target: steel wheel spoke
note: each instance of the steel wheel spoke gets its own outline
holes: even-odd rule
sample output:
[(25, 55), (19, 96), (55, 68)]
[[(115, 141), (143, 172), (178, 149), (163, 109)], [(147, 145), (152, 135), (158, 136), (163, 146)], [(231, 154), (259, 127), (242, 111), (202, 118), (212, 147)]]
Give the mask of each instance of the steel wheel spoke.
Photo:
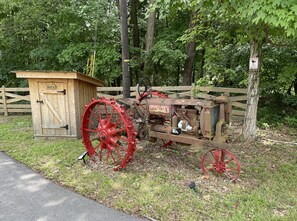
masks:
[(126, 128), (122, 128), (115, 130), (111, 133), (116, 134), (117, 134), (121, 132), (126, 130)]
[(231, 159), (225, 162), (225, 164), (227, 164), (234, 160), (232, 157)]
[(204, 160), (206, 164), (211, 164), (212, 166), (214, 162), (211, 161), (211, 160), (205, 159), (207, 160)]
[(99, 119), (95, 113), (94, 114), (93, 110), (91, 110), (91, 114), (95, 119), (99, 121)]
[(118, 118), (117, 121), (116, 121), (114, 126), (117, 127), (119, 122), (121, 121), (121, 118)]
[(126, 152), (128, 151), (123, 147), (120, 145), (116, 143), (115, 145), (117, 145), (115, 146)]
[(220, 161), (223, 162), (224, 162), (225, 156), (225, 151), (223, 150), (222, 149), (221, 154)]
[(104, 103), (104, 108), (106, 116), (105, 114), (106, 118), (108, 115), (107, 106), (106, 108), (106, 103)]
[(117, 137), (120, 138), (118, 139), (124, 141), (128, 143), (129, 142), (128, 139), (121, 136)]
[(108, 165), (108, 161), (110, 152), (111, 151), (107, 150), (106, 161), (106, 165)]
[(227, 170), (230, 171), (236, 171), (238, 169), (236, 168), (226, 168), (226, 172)]
[(92, 125), (96, 125), (95, 124), (90, 118), (89, 121)]
[(215, 161), (216, 161), (215, 152), (216, 151), (212, 151), (210, 152)]
[(97, 108), (97, 113), (99, 117), (99, 121), (98, 119), (99, 123), (102, 121), (102, 117), (100, 111), (100, 105), (98, 105)]
[(120, 160), (121, 161), (122, 161), (122, 157), (118, 148), (117, 146), (116, 148), (115, 148), (118, 156)]
[(102, 161), (102, 154), (103, 148), (101, 148), (100, 151), (99, 160)]
[(115, 109), (112, 109), (112, 111), (109, 117), (109, 121), (111, 121), (112, 118), (114, 113)]
[(96, 130), (92, 129), (82, 129), (88, 132), (94, 132), (95, 134)]
[(96, 150), (99, 146), (100, 148), (100, 142), (94, 149)]
[(110, 154), (115, 165), (117, 166), (117, 163), (111, 151)]
[(232, 179), (232, 176), (227, 172), (225, 172), (225, 173), (229, 179)]

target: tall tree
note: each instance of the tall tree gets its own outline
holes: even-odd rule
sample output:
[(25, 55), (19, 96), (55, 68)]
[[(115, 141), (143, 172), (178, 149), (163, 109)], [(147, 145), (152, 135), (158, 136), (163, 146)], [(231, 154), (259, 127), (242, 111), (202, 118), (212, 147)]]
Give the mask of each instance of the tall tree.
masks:
[(248, 86), (247, 101), (247, 106), (244, 121), (243, 133), (246, 140), (254, 140), (256, 137), (256, 120), (258, 105), (259, 97), (260, 69), (262, 56), (261, 58), (263, 41), (264, 40), (253, 38), (250, 45), (250, 60), (257, 59), (257, 61), (250, 61), (253, 62), (258, 63), (256, 68), (250, 67), (249, 70)]
[(262, 46), (265, 40), (267, 40), (269, 32), (275, 30), (278, 35), (281, 35), (281, 32), (289, 36), (297, 37), (297, 31), (295, 27), (297, 23), (297, 6), (294, 1), (288, 0), (276, 2), (264, 0), (256, 1), (257, 2), (251, 1), (243, 2), (234, 0), (233, 3), (238, 6), (238, 14), (241, 19), (252, 32), (250, 51), (250, 58), (256, 57), (259, 61), (258, 70), (249, 70), (249, 77), (248, 90), (247, 107), (244, 122), (243, 135), (246, 140), (255, 140), (257, 134), (256, 133), (257, 109), (259, 97), (259, 82)]
[[(146, 42), (145, 49), (146, 53), (149, 53), (153, 45), (154, 36), (155, 30), (155, 24), (156, 12), (157, 11), (153, 10), (149, 13), (147, 25)], [(149, 7), (150, 9), (154, 2), (154, 1), (155, 0), (149, 0)]]
[[(138, 61), (140, 57), (140, 38), (138, 24), (138, 10), (139, 0), (131, 0), (130, 15), (130, 22), (132, 30), (132, 35), (133, 47), (134, 55), (136, 62), (139, 63)], [(136, 82), (140, 81), (139, 80), (139, 66), (140, 65), (136, 64), (136, 68), (133, 69), (133, 70), (135, 77)], [(133, 56), (132, 54), (131, 57)]]
[(121, 34), (122, 54), (122, 63), (123, 83), (123, 97), (125, 98), (129, 98), (130, 96), (130, 87), (131, 83), (130, 81), (129, 62), (129, 44), (128, 33), (127, 14), (127, 4), (126, 0), (120, 0), (119, 3), (120, 12), (121, 30)]
[[(193, 77), (192, 76), (193, 72), (193, 68), (196, 55), (196, 44), (195, 39), (192, 38), (188, 43), (187, 46), (187, 57), (185, 61), (184, 67), (183, 84), (184, 85), (191, 85)], [(190, 32), (195, 27), (196, 13), (192, 13), (190, 18), (189, 27)]]
[[(144, 71), (146, 76), (150, 75), (149, 74), (150, 67), (152, 64), (152, 62), (148, 59), (149, 57), (149, 55), (153, 46), (154, 36), (155, 30), (155, 26), (156, 12), (155, 10), (151, 10), (148, 17), (147, 27), (145, 49), (145, 58)], [(154, 2), (154, 0), (149, 0), (149, 5), (148, 7), (150, 11)], [(150, 73), (151, 77), (151, 80), (153, 80), (153, 73)]]

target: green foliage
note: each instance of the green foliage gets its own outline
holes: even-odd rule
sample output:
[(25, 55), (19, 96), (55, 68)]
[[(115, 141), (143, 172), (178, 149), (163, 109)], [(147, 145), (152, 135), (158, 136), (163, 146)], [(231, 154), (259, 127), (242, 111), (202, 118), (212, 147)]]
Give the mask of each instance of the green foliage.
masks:
[(295, 95), (285, 95), (277, 93), (278, 94), (269, 95), (261, 100), (257, 118), (258, 118), (258, 125), (265, 128), (272, 126), (275, 127), (282, 127), (285, 125), (290, 127), (297, 128), (297, 96)]
[(296, 1), (292, 0), (285, 0), (287, 1), (279, 0), (262, 0), (258, 1), (243, 1), (245, 2), (240, 1), (239, 6), (237, 9), (238, 15), (243, 19), (251, 19), (251, 21), (255, 26), (262, 23), (268, 25), (272, 27), (283, 29), (287, 37), (291, 36), (296, 37), (297, 35), (297, 28), (296, 30), (297, 22), (297, 12)]
[(297, 75), (296, 61), (297, 57), (297, 50), (292, 49), (290, 45), (295, 43), (288, 41), (289, 46), (277, 47), (278, 46), (268, 45), (264, 46), (263, 51), (263, 56), (261, 78), (261, 85), (262, 93), (265, 97), (267, 94), (280, 93), (286, 94), (289, 88), (295, 80)]
[[(57, 3), (56, 1), (28, 1), (20, 0), (7, 2), (3, 1), (0, 2), (0, 49), (1, 53), (0, 66), (0, 80), (8, 86), (17, 84), (16, 79), (11, 78), (8, 73), (12, 70), (66, 70), (83, 72), (88, 59), (93, 52), (93, 50), (97, 50), (98, 58), (96, 62), (95, 76), (101, 79), (107, 79), (109, 82), (112, 77), (105, 78), (108, 76), (119, 76), (119, 69), (113, 67), (118, 66), (119, 48), (119, 28), (117, 14), (117, 8), (114, 2), (107, 2), (102, 0), (96, 1), (78, 1), (68, 0)], [(95, 33), (96, 25), (98, 25), (98, 33), (95, 38)], [(101, 53), (107, 53), (106, 57)]]

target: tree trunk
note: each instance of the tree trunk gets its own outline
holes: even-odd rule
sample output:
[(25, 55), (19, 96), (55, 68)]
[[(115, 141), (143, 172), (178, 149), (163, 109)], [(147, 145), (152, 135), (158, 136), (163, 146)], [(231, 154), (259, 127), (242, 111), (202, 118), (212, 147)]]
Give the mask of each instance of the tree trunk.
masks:
[(180, 78), (179, 80), (180, 74), (180, 67), (178, 64), (177, 68), (177, 72), (176, 81), (176, 86), (179, 86), (179, 82)]
[(130, 81), (129, 62), (129, 47), (128, 34), (127, 15), (127, 4), (126, 0), (120, 0), (119, 3), (120, 12), (121, 28), (121, 34), (122, 54), (122, 63), (123, 83), (123, 97), (125, 98), (129, 98), (130, 96), (130, 85), (131, 85)]
[(200, 74), (200, 78), (203, 78), (204, 76), (204, 72), (205, 58), (205, 48), (203, 48), (201, 52), (201, 67)]
[[(134, 55), (131, 55), (131, 57), (133, 56), (139, 62), (137, 62), (139, 65), (140, 51), (140, 41), (138, 23), (137, 10), (139, 2), (139, 0), (131, 0), (131, 1), (130, 18), (131, 16), (130, 22), (132, 29), (132, 35), (134, 51), (135, 51)], [(138, 72), (139, 68), (134, 68), (133, 70), (135, 77), (136, 82), (140, 81), (139, 80), (139, 76)], [(132, 73), (131, 74), (133, 77)]]
[[(146, 53), (144, 67), (144, 72), (147, 77), (149, 74), (150, 67), (152, 66), (152, 62), (148, 60), (149, 55), (152, 47), (153, 47), (154, 34), (155, 28), (155, 24), (156, 12), (155, 11), (151, 12), (148, 18), (147, 29), (146, 37), (145, 52)], [(154, 0), (149, 0), (149, 7), (153, 4)], [(151, 82), (154, 78), (153, 73), (150, 73), (151, 78)]]
[(192, 78), (193, 66), (196, 54), (196, 44), (193, 40), (192, 42), (189, 42), (187, 48), (187, 57), (184, 66), (183, 84), (184, 85), (191, 85), (192, 81)]
[(139, 0), (131, 0), (131, 11), (130, 15), (131, 19), (130, 18), (130, 23), (132, 27), (133, 41), (133, 47), (139, 48), (140, 46), (139, 30), (138, 26), (137, 7), (138, 9)]
[(294, 82), (294, 89), (295, 95), (297, 95), (297, 76)]
[[(188, 43), (187, 48), (187, 57), (184, 66), (184, 72), (183, 81), (183, 85), (191, 85), (192, 83), (192, 79), (193, 65), (195, 60), (196, 52), (196, 43), (194, 39), (193, 39)], [(195, 25), (194, 18), (195, 20), (195, 13), (192, 13), (190, 20), (189, 27), (189, 29), (193, 29)]]
[(250, 50), (250, 57), (256, 57), (259, 59), (258, 62), (258, 70), (254, 70), (250, 69), (249, 72), (248, 95), (247, 93), (247, 106), (244, 121), (243, 132), (244, 138), (245, 140), (254, 141), (256, 137), (256, 126), (257, 110), (259, 98), (259, 84), (260, 68), (260, 64), (262, 48), (262, 42), (261, 44), (259, 40), (254, 39), (251, 43)]
[[(152, 12), (151, 12), (148, 18), (147, 29), (146, 37), (146, 41), (145, 50), (147, 54), (149, 53), (153, 45), (154, 33), (155, 28), (155, 24), (156, 12), (154, 11)], [(155, 0), (149, 0), (149, 6), (150, 8), (154, 1)]]

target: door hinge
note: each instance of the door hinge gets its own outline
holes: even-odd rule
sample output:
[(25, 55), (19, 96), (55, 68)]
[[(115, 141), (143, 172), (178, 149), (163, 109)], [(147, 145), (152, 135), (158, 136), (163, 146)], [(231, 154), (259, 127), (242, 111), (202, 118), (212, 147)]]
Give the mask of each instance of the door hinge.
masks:
[(62, 128), (63, 128), (67, 130), (69, 129), (69, 126), (67, 125), (59, 127)]
[(44, 103), (43, 100), (38, 101), (40, 100), (36, 100), (37, 103), (39, 103), (43, 104)]
[(59, 93), (64, 93), (62, 94), (66, 95), (66, 89), (65, 89), (61, 91), (56, 91)]

